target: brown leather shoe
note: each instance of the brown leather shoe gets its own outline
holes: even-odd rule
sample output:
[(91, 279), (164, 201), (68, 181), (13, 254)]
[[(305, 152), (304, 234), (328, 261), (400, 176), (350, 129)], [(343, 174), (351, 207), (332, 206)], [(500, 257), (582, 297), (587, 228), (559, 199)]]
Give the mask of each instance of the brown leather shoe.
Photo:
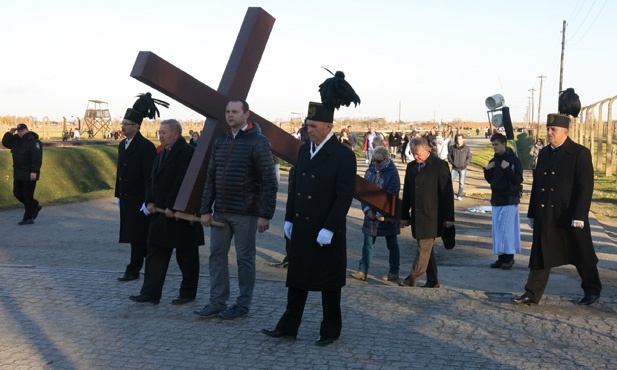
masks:
[(350, 276), (354, 278), (362, 281), (366, 281), (366, 274), (360, 271), (353, 273), (350, 274)]
[(398, 285), (402, 287), (415, 287), (415, 284), (410, 280), (406, 278), (406, 279), (399, 283)]
[(388, 281), (391, 282), (398, 281), (400, 278), (398, 274), (390, 274), (390, 273), (385, 276), (382, 277), (383, 282), (384, 281)]

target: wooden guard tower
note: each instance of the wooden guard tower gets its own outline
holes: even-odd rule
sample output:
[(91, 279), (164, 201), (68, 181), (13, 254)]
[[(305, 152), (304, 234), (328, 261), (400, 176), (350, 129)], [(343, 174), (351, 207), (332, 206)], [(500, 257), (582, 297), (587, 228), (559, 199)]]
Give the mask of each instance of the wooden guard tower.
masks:
[(87, 133), (88, 138), (93, 138), (100, 132), (104, 139), (111, 130), (111, 116), (106, 102), (98, 100), (89, 100), (83, 121), (85, 127), (81, 128), (85, 132), (81, 132), (84, 138)]

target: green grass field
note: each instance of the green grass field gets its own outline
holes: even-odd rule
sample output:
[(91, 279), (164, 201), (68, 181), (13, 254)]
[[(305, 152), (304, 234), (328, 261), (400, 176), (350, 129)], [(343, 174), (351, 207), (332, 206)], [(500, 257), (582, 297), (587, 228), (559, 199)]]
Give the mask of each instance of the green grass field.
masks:
[[(66, 203), (108, 196), (113, 196), (113, 189), (115, 185), (117, 150), (117, 146), (88, 146), (81, 147), (45, 148), (43, 154), (43, 163), (40, 180), (37, 184), (36, 197), (42, 204)], [(3, 149), (0, 153), (0, 208), (6, 208), (21, 205), (13, 196), (12, 191), (13, 174), (11, 152)]]

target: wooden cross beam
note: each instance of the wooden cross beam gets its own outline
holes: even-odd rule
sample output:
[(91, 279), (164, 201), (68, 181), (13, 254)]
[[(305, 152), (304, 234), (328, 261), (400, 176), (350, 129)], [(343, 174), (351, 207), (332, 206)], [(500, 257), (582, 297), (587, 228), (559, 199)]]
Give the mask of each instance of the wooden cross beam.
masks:
[[(174, 99), (193, 110), (207, 117), (202, 134), (177, 198), (174, 209), (191, 214), (198, 213), (213, 141), (218, 136), (226, 131), (228, 127), (225, 121), (225, 109), (229, 99), (233, 97), (246, 98), (275, 19), (261, 8), (249, 8), (246, 15), (219, 87), (217, 91), (202, 83), (173, 65), (151, 52), (140, 51), (130, 76)], [(294, 164), (300, 147), (302, 143), (280, 128), (251, 111), (250, 120), (258, 123), (264, 135), (269, 138), (274, 153), (288, 162)], [(400, 217), (400, 200), (377, 186), (357, 176), (354, 197), (374, 206), (386, 215)]]

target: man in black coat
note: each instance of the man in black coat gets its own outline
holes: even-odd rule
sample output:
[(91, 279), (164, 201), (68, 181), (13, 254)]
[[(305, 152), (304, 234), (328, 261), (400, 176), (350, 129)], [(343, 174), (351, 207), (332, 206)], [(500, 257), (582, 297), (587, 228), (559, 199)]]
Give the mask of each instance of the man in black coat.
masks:
[(599, 299), (602, 288), (597, 267), (598, 260), (592, 241), (588, 215), (592, 198), (594, 183), (594, 172), (591, 154), (589, 149), (572, 141), (568, 136), (570, 117), (559, 114), (549, 114), (547, 120), (547, 140), (549, 144), (540, 151), (536, 167), (533, 173), (533, 183), (527, 216), (534, 233), (529, 264), (530, 272), (524, 294), (513, 301), (517, 304), (537, 304), (540, 300), (547, 284), (551, 268), (568, 264), (575, 266), (582, 280), (581, 286), (585, 296), (577, 303), (581, 305), (590, 305)]
[(156, 154), (156, 149), (153, 143), (141, 135), (140, 129), (144, 114), (129, 107), (122, 122), (122, 130), (126, 138), (119, 143), (118, 150), (118, 157), (115, 193), (120, 209), (120, 222), (119, 243), (130, 243), (131, 249), (130, 263), (126, 267), (125, 273), (117, 280), (122, 281), (131, 281), (139, 278), (141, 269), (146, 255), (148, 230), (150, 221), (149, 212), (145, 207), (146, 195), (146, 183), (151, 174), (153, 161)]
[(42, 207), (34, 197), (37, 180), (39, 179), (42, 162), (42, 145), (37, 134), (28, 130), (27, 125), (21, 123), (15, 128), (11, 128), (9, 132), (5, 133), (2, 139), (2, 145), (11, 150), (13, 161), (14, 172), (13, 193), (16, 199), (23, 203), (25, 210), (22, 220), (17, 225), (26, 225), (33, 224), (39, 213)]
[(439, 284), (437, 267), (433, 249), (435, 238), (440, 237), (445, 228), (454, 227), (454, 201), (452, 185), (448, 164), (431, 153), (431, 148), (424, 138), (418, 137), (412, 139), (409, 144), (411, 154), (415, 160), (407, 165), (405, 176), (402, 203), (402, 215), (401, 226), (411, 226), (413, 238), (417, 240), (418, 247), (411, 271), (405, 280), (398, 285), (402, 286), (415, 287), (423, 275), (427, 273), (427, 281), (423, 287), (428, 288), (439, 288)]
[[(176, 249), (176, 259), (182, 273), (182, 281), (178, 296), (171, 304), (178, 305), (194, 301), (196, 296), (199, 274), (199, 258), (198, 247), (204, 244), (204, 238), (203, 229), (199, 222), (191, 222), (175, 218), (174, 204), (194, 151), (194, 147), (187, 143), (182, 136), (182, 126), (177, 120), (169, 119), (161, 122), (159, 133), (159, 138), (164, 149), (155, 157), (151, 175), (147, 183), (147, 209), (152, 213), (147, 242), (147, 251), (144, 281), (139, 295), (128, 297), (134, 302), (149, 302), (155, 304), (159, 303), (166, 274), (173, 250)], [(165, 211), (157, 213), (157, 208)]]
[[(310, 140), (300, 148), (293, 174), (290, 178), (284, 229), (286, 237), (290, 239), (289, 264), (287, 273), (288, 301), (286, 310), (274, 329), (263, 329), (262, 333), (272, 337), (296, 338), (309, 291), (321, 291), (322, 299), (323, 317), (320, 328), (320, 335), (315, 344), (319, 346), (330, 345), (339, 338), (342, 329), (341, 300), (341, 288), (346, 284), (346, 217), (352, 202), (355, 187), (356, 165), (355, 155), (337, 139), (332, 130), (334, 110), (344, 104), (359, 103), (360, 99), (345, 80), (343, 72), (337, 72), (333, 78), (326, 80), (320, 87), (323, 103), (310, 102), (306, 123)], [(351, 100), (346, 100), (336, 94), (341, 91), (346, 91)], [(335, 93), (328, 89), (331, 83), (337, 87)], [(337, 103), (327, 100), (326, 96), (335, 97)]]

